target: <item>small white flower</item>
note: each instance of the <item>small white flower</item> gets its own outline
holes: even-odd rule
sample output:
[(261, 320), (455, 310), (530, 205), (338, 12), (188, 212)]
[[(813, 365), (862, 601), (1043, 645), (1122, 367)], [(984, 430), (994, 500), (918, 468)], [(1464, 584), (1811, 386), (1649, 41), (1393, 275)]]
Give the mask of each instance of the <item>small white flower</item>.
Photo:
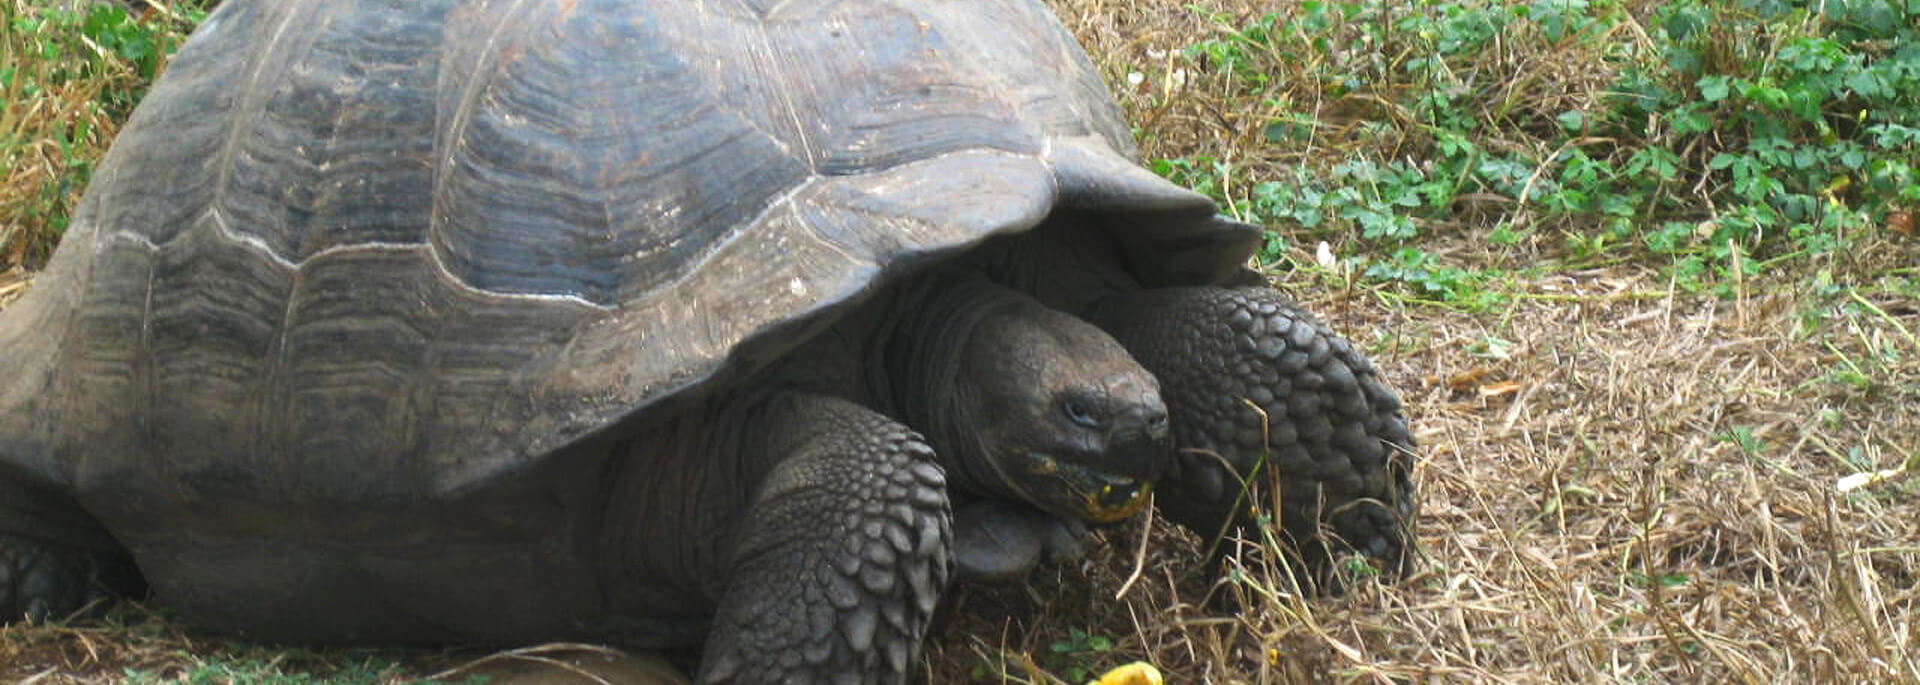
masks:
[(1890, 480), (1903, 474), (1906, 468), (1900, 468), (1851, 474), (1838, 480), (1835, 486), (1839, 492), (1844, 493)]
[(1325, 241), (1320, 241), (1316, 248), (1315, 256), (1317, 264), (1324, 269), (1332, 270), (1338, 264), (1329, 243)]

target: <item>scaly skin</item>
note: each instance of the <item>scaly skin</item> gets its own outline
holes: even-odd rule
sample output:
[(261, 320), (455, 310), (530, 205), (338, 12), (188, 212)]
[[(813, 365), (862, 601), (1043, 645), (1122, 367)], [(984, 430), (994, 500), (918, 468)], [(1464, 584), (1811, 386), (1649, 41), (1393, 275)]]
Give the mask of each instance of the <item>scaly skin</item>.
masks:
[(777, 411), (768, 427), (772, 449), (786, 455), (762, 481), (735, 540), (728, 584), (713, 624), (699, 678), (702, 683), (817, 682), (899, 683), (917, 654), (928, 620), (951, 572), (951, 531), (945, 477), (930, 447), (912, 430), (850, 402), (814, 396), (790, 396), (784, 411)]
[(130, 565), (122, 555), (59, 545), (19, 536), (0, 535), (0, 614), (10, 619), (24, 618), (34, 621), (56, 620), (67, 617), (95, 602), (103, 602), (127, 595), (138, 585)]
[(1396, 399), (1364, 356), (1277, 292), (1263, 288), (1169, 288), (1118, 295), (1102, 303), (1095, 318), (1161, 381), (1178, 452), (1176, 472), (1161, 484), (1158, 503), (1171, 519), (1209, 537), (1228, 531), (1251, 503), (1268, 501), (1256, 488), (1265, 478), (1252, 477), (1258, 468), (1275, 468), (1282, 487), (1282, 529), (1304, 560), (1311, 580), (1328, 581), (1330, 562), (1348, 548), (1377, 561), (1392, 575), (1403, 574), (1412, 560), (1413, 537), (1409, 528), (1416, 502), (1410, 479), (1413, 441)]
[[(972, 569), (1030, 566), (1038, 557), (1064, 555), (1077, 543), (1071, 525), (1043, 525), (1057, 518), (1092, 518), (1133, 501), (1131, 487), (1098, 483), (1152, 483), (1168, 452), (1167, 413), (1152, 376), (1120, 344), (1088, 322), (1044, 307), (1022, 294), (960, 275), (922, 292), (906, 294), (896, 327), (881, 328), (877, 344), (837, 347), (835, 342), (862, 339), (862, 328), (820, 337), (821, 346), (796, 352), (771, 376), (787, 387), (814, 388), (813, 392), (785, 391), (750, 430), (767, 432), (764, 445), (749, 448), (741, 463), (769, 465), (740, 521), (723, 572), (725, 582), (700, 677), (706, 682), (902, 682), (957, 555)], [(826, 396), (835, 389), (869, 385), (872, 407)], [(957, 525), (949, 511), (949, 497), (970, 500), (966, 522)], [(864, 359), (885, 365), (856, 383)], [(985, 541), (999, 531), (1013, 537)]]
[(66, 499), (49, 495), (44, 490), (28, 488), (0, 477), (0, 625), (23, 617), (36, 621), (64, 618), (93, 602), (132, 595), (144, 589), (138, 573), (125, 553), (117, 548), (108, 534)]

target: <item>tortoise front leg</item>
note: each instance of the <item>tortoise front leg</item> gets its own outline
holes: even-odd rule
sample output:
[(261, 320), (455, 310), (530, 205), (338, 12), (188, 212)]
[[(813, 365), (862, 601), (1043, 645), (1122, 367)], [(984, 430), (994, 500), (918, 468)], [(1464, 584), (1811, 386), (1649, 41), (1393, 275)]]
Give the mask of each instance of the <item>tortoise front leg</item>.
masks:
[(22, 619), (38, 622), (66, 617), (94, 602), (124, 597), (136, 585), (129, 561), (122, 556), (50, 542), (24, 536), (0, 533), (0, 618), (0, 624)]
[(1157, 502), (1171, 519), (1211, 538), (1229, 532), (1253, 503), (1269, 501), (1259, 490), (1262, 469), (1271, 469), (1281, 487), (1280, 527), (1306, 562), (1311, 578), (1325, 580), (1330, 561), (1349, 548), (1381, 562), (1391, 574), (1403, 573), (1410, 561), (1411, 534), (1408, 528), (1416, 503), (1410, 480), (1413, 442), (1397, 401), (1367, 360), (1342, 339), (1275, 291), (1263, 288), (1171, 288), (1119, 295), (1101, 304), (1096, 319), (1160, 380), (1171, 417), (1178, 456), (1174, 472), (1160, 486)]
[(945, 478), (931, 448), (911, 430), (883, 416), (848, 402), (821, 397), (790, 395), (777, 399), (767, 422), (769, 457), (778, 460), (761, 482), (735, 538), (727, 580), (700, 670), (700, 682), (820, 682), (901, 683), (918, 652), (928, 621), (949, 576), (952, 540)]
[(128, 554), (96, 523), (76, 505), (65, 499), (8, 480), (0, 473), (0, 625), (25, 618), (34, 621), (63, 618), (93, 602), (132, 595), (142, 589), (143, 583)]

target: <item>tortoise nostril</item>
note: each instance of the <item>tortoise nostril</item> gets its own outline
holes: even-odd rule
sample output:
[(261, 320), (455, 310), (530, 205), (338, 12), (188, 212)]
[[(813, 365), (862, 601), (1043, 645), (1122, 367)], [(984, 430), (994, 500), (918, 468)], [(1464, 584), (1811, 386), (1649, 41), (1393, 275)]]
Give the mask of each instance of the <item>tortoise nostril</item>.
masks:
[(1150, 437), (1157, 439), (1165, 437), (1168, 432), (1168, 417), (1165, 411), (1155, 411), (1149, 415), (1146, 421), (1146, 430)]
[(1155, 442), (1167, 437), (1169, 420), (1167, 411), (1164, 405), (1155, 399), (1150, 399), (1129, 407), (1115, 428), (1128, 433), (1141, 435)]

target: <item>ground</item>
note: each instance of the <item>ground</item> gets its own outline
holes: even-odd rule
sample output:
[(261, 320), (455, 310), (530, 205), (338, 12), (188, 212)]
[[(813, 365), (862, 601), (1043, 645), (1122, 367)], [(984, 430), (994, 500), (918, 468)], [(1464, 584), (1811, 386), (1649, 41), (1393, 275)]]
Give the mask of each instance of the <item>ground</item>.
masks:
[[(1361, 582), (1339, 597), (1301, 597), (1258, 540), (1207, 574), (1190, 538), (1150, 519), (1113, 527), (1086, 558), (1009, 587), (957, 589), (924, 659), (925, 682), (1079, 683), (1112, 666), (1141, 659), (1159, 666), (1170, 683), (1365, 682), (1920, 682), (1920, 284), (1909, 185), (1879, 196), (1868, 169), (1803, 191), (1832, 216), (1856, 209), (1859, 222), (1834, 221), (1833, 240), (1726, 233), (1741, 197), (1740, 156), (1772, 133), (1728, 125), (1689, 134), (1597, 129), (1633, 61), (1595, 46), (1659, 42), (1683, 24), (1651, 3), (1574, 2), (1594, 24), (1527, 6), (1526, 20), (1499, 25), (1475, 48), (1447, 47), (1489, 3), (1415, 3), (1439, 20), (1422, 24), (1369, 3), (1301, 3), (1265, 24), (1255, 1), (1056, 0), (1054, 4), (1108, 75), (1157, 169), (1224, 199), (1228, 210), (1274, 230), (1262, 260), (1277, 285), (1359, 343), (1403, 396), (1419, 442), (1421, 566), (1401, 583)], [(315, 650), (240, 643), (168, 620), (164, 607), (125, 604), (106, 620), (0, 628), (0, 682), (392, 682), (469, 678), (473, 661), (545, 659), (577, 648), (558, 646), (519, 652)], [(1452, 130), (1493, 158), (1548, 160), (1502, 187), (1483, 163), (1445, 199), (1346, 204), (1322, 224), (1302, 213), (1298, 186), (1259, 186), (1338, 159), (1409, 160), (1404, 174), (1444, 172)], [(1572, 206), (1574, 150), (1631, 170), (1632, 142), (1672, 150), (1676, 170), (1632, 213)], [(1698, 59), (1723, 66), (1794, 57), (1792, 41), (1721, 36), (1709, 20)], [(36, 258), (11, 223), (0, 239), (0, 306), (27, 287)], [(1449, 86), (1398, 81), (1423, 46), (1447, 58)], [(1464, 124), (1412, 109), (1426, 92), (1444, 92)], [(1843, 116), (1823, 134), (1774, 136), (1810, 148), (1849, 134)], [(1881, 141), (1863, 148), (1913, 160), (1915, 147)], [(1734, 122), (1710, 74), (1698, 91)], [(1310, 136), (1292, 136), (1289, 113), (1311, 116)], [(1866, 41), (1857, 49), (1869, 59), (1901, 52)], [(1881, 103), (1854, 90), (1850, 108)], [(1676, 3), (1719, 14), (1720, 2)]]

